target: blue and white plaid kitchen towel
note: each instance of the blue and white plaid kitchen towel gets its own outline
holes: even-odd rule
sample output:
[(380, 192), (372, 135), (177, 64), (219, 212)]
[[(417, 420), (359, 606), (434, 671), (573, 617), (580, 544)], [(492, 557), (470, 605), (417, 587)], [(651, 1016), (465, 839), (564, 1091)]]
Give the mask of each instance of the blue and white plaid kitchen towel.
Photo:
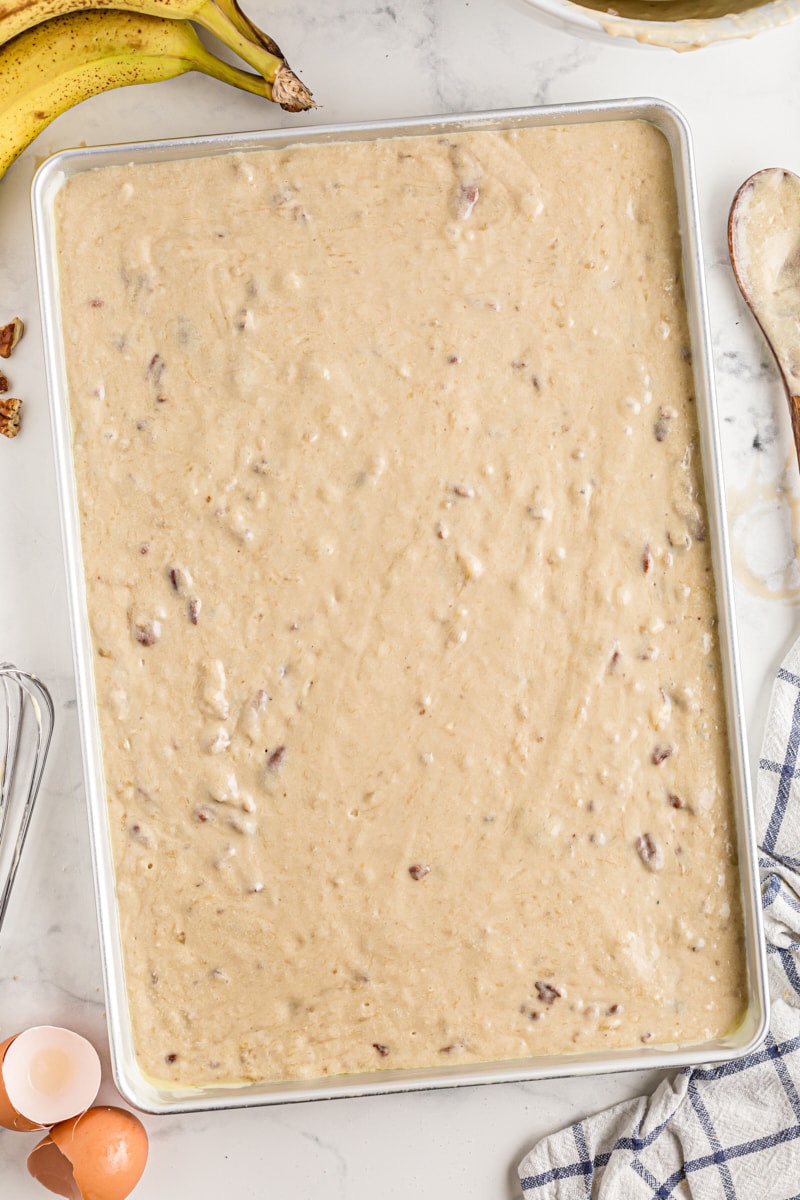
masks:
[(756, 789), (756, 820), (771, 1003), (770, 1031), (761, 1049), (743, 1059), (709, 1068), (689, 1068), (661, 1083), (652, 1095), (625, 1102), (540, 1141), (518, 1166), (524, 1200), (754, 1200), (800, 1200), (800, 644), (798, 640), (779, 671), (773, 689)]

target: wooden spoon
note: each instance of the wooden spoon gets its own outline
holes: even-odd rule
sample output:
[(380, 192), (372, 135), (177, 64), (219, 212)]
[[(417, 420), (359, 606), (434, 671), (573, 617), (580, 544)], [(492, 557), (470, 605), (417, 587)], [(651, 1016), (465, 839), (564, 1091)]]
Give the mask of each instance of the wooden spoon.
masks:
[(776, 360), (788, 399), (795, 448), (800, 462), (800, 177), (782, 168), (770, 168), (758, 172), (745, 181), (735, 195), (728, 222), (728, 241), (730, 257), (736, 279), (745, 300), (755, 317)]

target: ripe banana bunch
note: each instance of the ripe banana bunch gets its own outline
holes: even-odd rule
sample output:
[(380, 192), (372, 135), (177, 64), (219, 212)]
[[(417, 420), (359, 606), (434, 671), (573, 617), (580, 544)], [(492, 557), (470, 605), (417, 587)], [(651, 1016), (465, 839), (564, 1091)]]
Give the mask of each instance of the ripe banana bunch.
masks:
[[(245, 16), (235, 0), (0, 0), (0, 176), (50, 121), (71, 106), (99, 92), (126, 85), (155, 82), (195, 70), (278, 103), (290, 112), (314, 107), (311, 94), (290, 69), (276, 44)], [(218, 58), (202, 44), (191, 22), (195, 22), (214, 34), (257, 73), (247, 72)]]

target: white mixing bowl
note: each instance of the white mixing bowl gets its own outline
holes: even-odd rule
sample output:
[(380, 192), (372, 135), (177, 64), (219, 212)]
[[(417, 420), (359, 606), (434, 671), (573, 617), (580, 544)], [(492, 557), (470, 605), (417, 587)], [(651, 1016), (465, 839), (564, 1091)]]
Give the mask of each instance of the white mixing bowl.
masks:
[[(666, 0), (640, 4), (633, 0), (618, 0), (619, 12), (613, 0), (608, 0), (608, 8), (602, 11), (564, 0), (526, 0), (531, 6), (552, 23), (568, 28), (573, 32), (605, 39), (614, 38), (623, 42), (665, 46), (680, 51), (702, 48), (712, 43), (737, 38), (749, 38), (760, 32), (800, 18), (800, 0), (775, 0), (753, 7), (742, 4), (742, 11), (725, 13), (718, 8), (723, 15), (696, 17), (686, 19), (650, 19), (660, 17), (659, 8), (667, 18), (670, 10), (676, 10), (684, 5)], [(634, 8), (648, 11), (648, 20), (625, 12)], [(704, 9), (708, 12), (718, 0), (712, 0)], [(694, 10), (704, 11), (699, 0)]]

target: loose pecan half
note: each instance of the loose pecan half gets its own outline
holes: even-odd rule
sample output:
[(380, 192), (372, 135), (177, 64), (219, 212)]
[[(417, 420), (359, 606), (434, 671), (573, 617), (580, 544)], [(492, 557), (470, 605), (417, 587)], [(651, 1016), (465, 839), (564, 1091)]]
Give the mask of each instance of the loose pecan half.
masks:
[(13, 321), (0, 328), (0, 357), (8, 359), (22, 336), (24, 329), (23, 322), (18, 318), (14, 318)]
[(20, 430), (20, 414), (21, 400), (14, 398), (0, 398), (0, 434), (8, 438), (15, 438)]

